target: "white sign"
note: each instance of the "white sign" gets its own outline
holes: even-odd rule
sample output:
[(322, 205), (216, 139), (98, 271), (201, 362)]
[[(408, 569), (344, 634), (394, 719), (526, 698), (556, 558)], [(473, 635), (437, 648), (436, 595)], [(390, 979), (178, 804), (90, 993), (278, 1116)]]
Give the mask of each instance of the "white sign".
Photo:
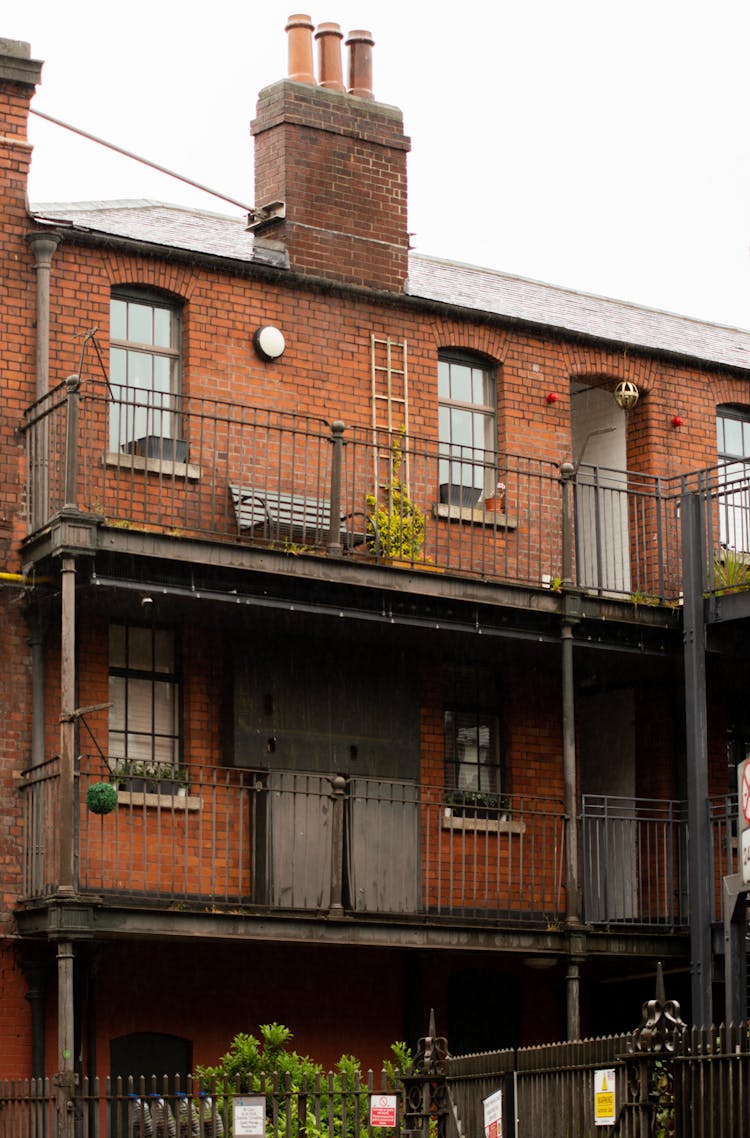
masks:
[(483, 1100), (484, 1114), (484, 1130), (485, 1138), (502, 1138), (503, 1129), (502, 1124), (502, 1106), (503, 1094), (502, 1090), (498, 1090)]
[(232, 1099), (233, 1109), (233, 1130), (234, 1138), (265, 1138), (266, 1106), (265, 1096), (249, 1096), (241, 1097), (237, 1096)]
[(594, 1102), (595, 1126), (614, 1125), (616, 1120), (615, 1069), (601, 1069), (595, 1071), (594, 1080)]
[(376, 1094), (371, 1096), (370, 1103), (370, 1126), (391, 1127), (395, 1128), (397, 1120), (397, 1096), (389, 1094)]

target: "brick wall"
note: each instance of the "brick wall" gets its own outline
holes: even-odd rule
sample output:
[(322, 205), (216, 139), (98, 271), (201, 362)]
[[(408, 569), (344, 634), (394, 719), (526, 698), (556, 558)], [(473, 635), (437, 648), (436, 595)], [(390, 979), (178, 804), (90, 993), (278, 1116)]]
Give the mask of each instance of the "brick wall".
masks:
[(287, 219), (267, 229), (268, 238), (286, 244), (292, 269), (325, 278), (400, 292), (406, 279), (408, 251), (406, 161), (409, 142), (404, 135), (400, 111), (368, 100), (285, 80), (261, 92), (252, 131), (255, 138), (255, 198), (257, 207), (278, 200), (285, 202)]

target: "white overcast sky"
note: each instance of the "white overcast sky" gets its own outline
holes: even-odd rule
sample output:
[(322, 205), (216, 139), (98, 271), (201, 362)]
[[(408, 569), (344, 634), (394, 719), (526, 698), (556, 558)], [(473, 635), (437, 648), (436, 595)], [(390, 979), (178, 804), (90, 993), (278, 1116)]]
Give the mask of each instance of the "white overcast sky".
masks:
[[(338, 21), (344, 30), (366, 28), (374, 34), (374, 86), (376, 99), (401, 107), (413, 148), (409, 157), (410, 227), (418, 251), (729, 325), (750, 328), (750, 3), (746, 0), (468, 0), (453, 4), (422, 0), (326, 0), (321, 8), (279, 0), (133, 0), (117, 5), (102, 0), (0, 0), (0, 37), (26, 40), (44, 67), (35, 107), (250, 205), (253, 201), (251, 122), (259, 89), (287, 75), (287, 15), (307, 11), (315, 22)], [(241, 211), (33, 117), (30, 132), (34, 148), (30, 192), (32, 202), (144, 197), (232, 213)]]

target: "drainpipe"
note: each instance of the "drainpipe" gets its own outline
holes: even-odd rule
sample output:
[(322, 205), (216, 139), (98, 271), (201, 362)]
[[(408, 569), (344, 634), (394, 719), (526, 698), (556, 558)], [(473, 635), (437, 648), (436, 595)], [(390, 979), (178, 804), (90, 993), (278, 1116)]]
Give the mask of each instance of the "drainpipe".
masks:
[[(35, 257), (36, 297), (35, 400), (42, 399), (49, 389), (50, 295), (51, 261), (60, 239), (56, 235), (44, 232), (36, 232), (29, 235), (28, 239)], [(49, 475), (49, 427), (45, 417), (33, 427), (33, 459), (31, 497), (33, 515), (30, 520), (33, 529), (44, 523), (48, 517)]]
[(28, 239), (35, 257), (36, 287), (36, 399), (40, 398), (47, 392), (49, 385), (50, 298), (50, 282), (52, 257), (59, 243), (58, 235), (45, 232), (36, 232), (29, 235)]
[(30, 629), (29, 641), (31, 657), (32, 707), (31, 732), (31, 766), (39, 766), (44, 762), (45, 754), (45, 672), (44, 661), (45, 621), (38, 611), (31, 611), (28, 617)]

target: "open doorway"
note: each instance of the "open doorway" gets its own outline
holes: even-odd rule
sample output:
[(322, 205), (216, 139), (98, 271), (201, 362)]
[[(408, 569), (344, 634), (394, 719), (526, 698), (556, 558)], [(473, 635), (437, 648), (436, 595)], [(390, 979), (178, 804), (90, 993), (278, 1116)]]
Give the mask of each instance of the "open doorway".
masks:
[(578, 468), (576, 491), (576, 558), (578, 583), (582, 586), (615, 592), (630, 592), (630, 572), (627, 482), (626, 417), (608, 389), (573, 384), (571, 403), (571, 433), (574, 465)]

